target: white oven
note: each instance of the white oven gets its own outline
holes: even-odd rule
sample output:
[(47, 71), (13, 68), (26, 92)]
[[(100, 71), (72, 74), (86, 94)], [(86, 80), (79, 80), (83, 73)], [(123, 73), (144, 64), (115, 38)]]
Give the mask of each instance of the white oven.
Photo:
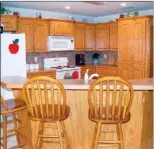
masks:
[(48, 51), (73, 51), (74, 49), (74, 37), (64, 36), (49, 36), (48, 39)]

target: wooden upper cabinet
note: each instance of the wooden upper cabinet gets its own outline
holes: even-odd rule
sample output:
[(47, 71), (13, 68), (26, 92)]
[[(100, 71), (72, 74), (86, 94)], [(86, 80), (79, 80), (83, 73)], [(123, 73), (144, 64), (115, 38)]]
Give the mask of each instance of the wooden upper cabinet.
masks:
[(145, 31), (146, 23), (145, 25), (146, 21), (145, 19), (140, 19), (138, 20), (134, 20), (133, 23), (133, 27), (131, 31), (132, 33), (132, 45), (133, 43), (132, 47), (134, 47), (130, 50), (132, 50), (132, 58), (133, 64), (141, 65), (145, 65), (146, 55), (146, 29)]
[(32, 19), (31, 18), (27, 18), (21, 17), (19, 18), (18, 31), (20, 33), (25, 33), (26, 43), (26, 51), (29, 52), (33, 52), (33, 28)]
[(75, 51), (84, 51), (85, 47), (85, 41), (84, 43), (85, 37), (85, 24), (83, 23), (75, 23)]
[(85, 26), (85, 51), (94, 51), (95, 49), (95, 25), (93, 24), (88, 24), (86, 25)]
[(50, 35), (65, 36), (74, 36), (74, 22), (70, 21), (64, 21), (56, 20), (58, 21), (52, 20), (50, 22)]
[(4, 26), (4, 31), (17, 31), (17, 16), (15, 15), (1, 15), (1, 17), (0, 18)]
[(96, 26), (96, 50), (99, 51), (108, 51), (109, 49), (109, 32), (110, 34), (109, 29), (109, 25), (107, 24), (99, 24), (97, 25)]
[(110, 26), (110, 51), (117, 51), (118, 49), (118, 23), (111, 23)]
[(47, 48), (48, 41), (47, 43), (48, 39), (48, 20), (42, 19), (36, 19), (34, 23), (34, 52), (44, 52), (48, 51), (48, 46)]
[(118, 50), (119, 58), (118, 56), (119, 62), (129, 63), (132, 63), (132, 54), (131, 50), (132, 48), (132, 44), (134, 41), (132, 39), (132, 35), (131, 31), (133, 27), (132, 26), (132, 20), (128, 20), (130, 21), (119, 22), (118, 29), (119, 34), (118, 38), (118, 42), (119, 46)]

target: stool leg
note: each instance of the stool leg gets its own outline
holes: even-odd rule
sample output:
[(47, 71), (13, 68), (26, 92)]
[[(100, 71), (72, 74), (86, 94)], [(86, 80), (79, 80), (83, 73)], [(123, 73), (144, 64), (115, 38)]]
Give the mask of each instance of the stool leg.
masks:
[(60, 123), (58, 120), (57, 124), (59, 137), (60, 144), (60, 148), (63, 149), (64, 149), (64, 146), (61, 132)]
[(16, 136), (17, 144), (20, 145), (19, 134), (17, 127), (18, 129), (18, 127), (16, 119), (16, 115), (15, 114), (17, 113), (13, 113), (12, 116), (13, 116), (13, 120), (15, 131)]
[(62, 120), (61, 125), (64, 132), (65, 130), (65, 139), (67, 143), (67, 149), (70, 149), (70, 145), (68, 137), (65, 126), (64, 122)]
[(99, 125), (95, 124), (95, 128), (94, 132), (93, 139), (91, 147), (91, 149), (95, 148), (94, 147), (94, 145), (96, 137), (96, 132), (98, 127), (97, 126)]
[(3, 126), (4, 124), (3, 129), (3, 146), (4, 144), (3, 149), (7, 149), (7, 116), (5, 114), (3, 117)]
[(21, 119), (21, 124), (22, 124), (27, 138), (30, 145), (32, 146), (31, 140), (30, 140), (27, 129), (24, 122), (21, 111), (17, 112), (19, 113), (20, 121)]
[[(39, 140), (39, 149), (42, 149), (43, 142), (43, 138), (41, 137)], [(40, 126), (41, 132), (41, 136), (43, 134), (44, 128), (44, 122), (41, 122)]]
[(120, 149), (124, 149), (124, 143), (123, 139), (122, 126), (120, 122), (118, 125), (119, 134), (120, 142), (121, 142), (120, 145)]
[(38, 137), (39, 133), (40, 121), (37, 121), (36, 132), (35, 133), (34, 144), (34, 148), (32, 149), (37, 149), (38, 143)]
[(101, 123), (97, 123), (96, 125), (97, 125), (96, 135), (94, 143), (94, 148), (92, 149), (97, 149), (98, 145), (99, 136), (101, 127)]

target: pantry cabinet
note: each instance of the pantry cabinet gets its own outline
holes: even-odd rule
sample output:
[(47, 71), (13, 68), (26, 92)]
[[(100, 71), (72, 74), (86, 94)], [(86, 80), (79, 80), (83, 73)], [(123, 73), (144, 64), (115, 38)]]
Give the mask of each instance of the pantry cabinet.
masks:
[(63, 36), (74, 36), (74, 22), (72, 21), (56, 20), (50, 20), (50, 35)]
[(33, 46), (34, 42), (33, 41), (34, 37), (33, 28), (32, 20), (33, 19), (29, 18), (20, 17), (19, 19), (18, 28), (18, 32), (21, 33), (25, 33), (26, 43), (26, 51), (29, 52), (33, 52), (34, 48)]
[(15, 15), (3, 15), (1, 14), (0, 20), (1, 20), (4, 27), (4, 31), (17, 31), (17, 18), (19, 18)]
[(18, 33), (25, 33), (26, 39), (26, 51), (29, 52), (47, 52), (48, 50), (47, 44), (48, 34), (49, 30), (48, 32), (48, 20), (43, 19), (31, 18), (21, 17), (19, 18)]
[[(119, 35), (118, 40), (119, 38), (119, 53), (118, 51), (119, 59), (119, 63), (118, 61), (119, 69), (119, 74), (121, 77), (125, 77), (127, 79), (134, 79), (141, 78), (152, 77), (152, 71), (153, 68), (151, 67), (152, 63), (152, 58), (149, 53), (152, 53), (152, 17), (148, 16), (144, 17), (143, 16), (141, 17), (119, 19), (118, 23)], [(129, 64), (129, 67), (126, 66)]]
[(99, 51), (117, 51), (118, 47), (118, 27), (117, 22), (112, 22), (110, 23), (106, 23), (96, 24), (96, 50)]

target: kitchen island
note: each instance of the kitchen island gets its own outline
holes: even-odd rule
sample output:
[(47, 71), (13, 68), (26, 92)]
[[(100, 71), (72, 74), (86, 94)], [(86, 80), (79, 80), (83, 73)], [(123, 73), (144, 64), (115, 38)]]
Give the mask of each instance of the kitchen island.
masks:
[[(134, 99), (133, 104), (131, 110), (131, 118), (129, 122), (123, 124), (123, 128), (124, 140), (125, 149), (152, 149), (152, 140), (153, 140), (152, 136), (153, 126), (152, 128), (153, 115), (152, 111), (153, 107), (153, 78), (146, 78), (148, 79), (129, 80), (133, 86), (134, 91)], [(58, 80), (63, 84), (65, 89), (66, 89), (67, 95), (68, 104), (71, 108), (71, 112), (69, 118), (65, 122), (67, 131), (71, 146), (71, 149), (90, 149), (91, 144), (94, 130), (95, 123), (88, 119), (88, 104), (87, 97), (89, 86), (92, 81), (89, 81), (89, 84), (84, 84), (84, 80)], [(22, 99), (22, 95), (20, 91), (22, 90), (23, 84), (26, 80), (25, 78), (17, 77), (5, 77), (1, 78), (1, 82), (5, 85), (6, 88), (14, 90), (15, 97)], [(29, 130), (29, 136), (30, 134), (32, 139), (35, 132), (35, 122), (30, 122), (27, 116), (27, 111), (23, 111), (23, 116), (26, 121), (26, 124)], [(59, 149), (59, 145), (55, 144), (51, 145), (52, 144), (43, 144), (43, 149), (47, 149), (51, 148), (55, 149)], [(116, 139), (116, 135), (112, 134), (105, 134), (100, 136), (107, 140), (112, 139)], [(105, 147), (99, 149), (117, 149), (117, 145), (106, 145)], [(115, 129), (114, 125), (103, 125), (104, 129)], [(52, 133), (52, 130), (50, 128), (46, 128), (45, 133)], [(24, 136), (22, 134), (21, 141), (24, 141)], [(25, 148), (29, 149), (32, 148), (28, 146)]]

